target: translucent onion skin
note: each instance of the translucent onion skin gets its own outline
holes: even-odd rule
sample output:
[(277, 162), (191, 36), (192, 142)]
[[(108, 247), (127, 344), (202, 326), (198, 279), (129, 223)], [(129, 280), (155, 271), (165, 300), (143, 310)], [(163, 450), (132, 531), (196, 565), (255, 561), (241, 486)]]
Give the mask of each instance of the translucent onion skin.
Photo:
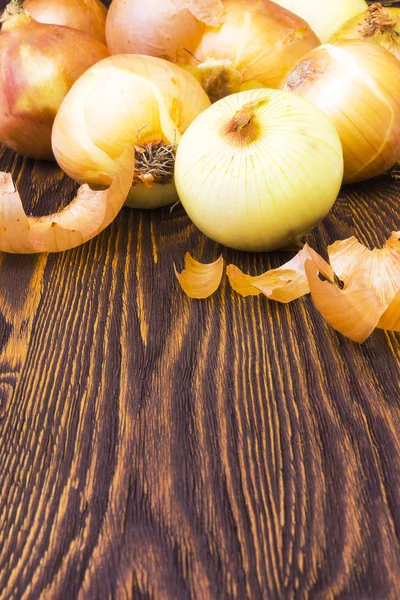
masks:
[(195, 59), (187, 53), (185, 62), (193, 68), (193, 73), (200, 81), (212, 100), (216, 100), (230, 94), (254, 87), (264, 87), (277, 88), (293, 65), (303, 56), (320, 43), (318, 38), (304, 20), (270, 1), (248, 0), (225, 0), (223, 22), (220, 27), (206, 27), (200, 42), (194, 52)]
[(400, 8), (390, 7), (384, 7), (379, 3), (375, 3), (362, 13), (349, 20), (335, 33), (330, 42), (339, 41), (345, 39), (359, 39), (364, 41), (377, 43), (392, 53), (400, 60)]
[[(61, 105), (54, 124), (52, 138), (53, 150), (59, 164), (69, 176), (77, 181), (99, 186), (109, 186), (116, 167), (116, 160), (125, 147), (137, 147), (136, 159), (140, 158), (140, 149), (149, 148), (149, 144), (160, 142), (163, 146), (168, 147), (178, 144), (182, 134), (197, 115), (211, 105), (209, 99), (199, 84), (190, 74), (171, 63), (154, 57), (139, 55), (117, 55), (99, 62), (86, 72), (74, 85)], [(163, 181), (156, 180), (147, 186), (139, 179), (134, 180), (128, 202), (128, 206), (150, 208), (169, 204), (177, 200), (177, 195), (173, 180), (173, 163), (171, 176)]]
[(105, 44), (105, 26), (107, 10), (100, 0), (25, 0), (22, 5), (36, 21), (43, 23), (62, 25), (77, 29), (100, 40)]
[(40, 24), (23, 12), (9, 16), (3, 23), (0, 35), (0, 61), (2, 72), (0, 83), (0, 142), (12, 150), (29, 157), (39, 159), (54, 159), (51, 144), (51, 130), (55, 116), (63, 99), (76, 79), (93, 64), (109, 55), (106, 46), (94, 38), (74, 29), (55, 25)]
[(275, 0), (276, 3), (302, 17), (309, 24), (324, 44), (346, 21), (366, 10), (368, 5), (364, 0)]
[(283, 91), (260, 89), (233, 94), (217, 102), (196, 118), (182, 137), (176, 156), (175, 181), (180, 199), (189, 217), (205, 235), (226, 246), (245, 251), (266, 251), (289, 246), (310, 230), (328, 213), (335, 201), (341, 185), (343, 172), (343, 160), (340, 140), (332, 123), (322, 112), (309, 102)]
[(320, 46), (305, 56), (289, 75), (284, 89), (309, 100), (323, 110), (336, 126), (342, 142), (344, 157), (344, 183), (352, 183), (368, 179), (383, 173), (393, 166), (400, 158), (400, 96), (399, 92), (400, 70), (400, 62), (389, 52), (377, 45), (356, 40), (348, 40)]

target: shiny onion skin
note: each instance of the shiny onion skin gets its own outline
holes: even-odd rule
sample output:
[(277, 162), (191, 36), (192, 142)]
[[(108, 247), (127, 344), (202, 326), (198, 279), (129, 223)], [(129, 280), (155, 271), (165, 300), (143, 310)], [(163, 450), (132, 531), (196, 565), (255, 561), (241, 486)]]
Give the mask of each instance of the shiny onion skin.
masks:
[(275, 0), (276, 3), (291, 11), (306, 20), (323, 43), (327, 41), (346, 21), (366, 10), (368, 5), (364, 0)]
[(22, 5), (36, 21), (43, 23), (61, 25), (70, 27), (81, 31), (96, 38), (105, 43), (105, 26), (107, 10), (100, 0), (25, 0)]
[(390, 7), (385, 7), (380, 3), (374, 3), (364, 12), (347, 21), (335, 34), (330, 41), (331, 43), (345, 39), (359, 39), (364, 41), (377, 43), (394, 54), (400, 61), (400, 8)]
[(208, 237), (228, 247), (246, 251), (267, 251), (294, 245), (303, 234), (307, 233), (328, 213), (335, 201), (341, 185), (343, 172), (343, 157), (339, 137), (331, 121), (312, 104), (291, 94), (276, 90), (259, 89), (246, 91), (223, 98), (198, 116), (183, 135), (177, 151), (175, 170), (175, 182), (181, 202), (191, 220)]
[(53, 151), (59, 164), (68, 175), (80, 183), (85, 182), (97, 186), (109, 187), (116, 168), (116, 161), (126, 147), (135, 148), (135, 174), (127, 204), (132, 207), (153, 208), (173, 203), (178, 199), (173, 179), (176, 146), (185, 130), (198, 114), (210, 106), (210, 101), (198, 82), (188, 73), (176, 65), (158, 58), (142, 55), (116, 55), (99, 62), (87, 71), (74, 85), (61, 105), (54, 124), (52, 136)]
[(344, 183), (352, 183), (368, 179), (383, 173), (393, 166), (400, 158), (400, 62), (389, 52), (376, 44), (353, 40), (346, 40), (320, 46), (303, 58), (288, 76), (284, 89), (310, 100), (327, 114), (337, 128), (342, 143), (344, 156)]
[(268, 0), (261, 2), (257, 0), (225, 0), (224, 5), (225, 10), (223, 22), (219, 28), (206, 27), (200, 42), (194, 52), (194, 57), (186, 54), (185, 61), (208, 94), (212, 102), (229, 94), (248, 89), (264, 87), (277, 88), (293, 65), (307, 52), (319, 45), (319, 40), (306, 22), (297, 16)]
[(54, 159), (51, 144), (51, 132), (54, 118), (63, 99), (74, 82), (90, 66), (109, 55), (107, 48), (103, 43), (79, 31), (65, 27), (38, 23), (23, 11), (10, 16), (3, 22), (0, 37), (0, 60), (2, 75), (0, 82), (0, 142), (12, 150), (29, 157), (39, 159)]

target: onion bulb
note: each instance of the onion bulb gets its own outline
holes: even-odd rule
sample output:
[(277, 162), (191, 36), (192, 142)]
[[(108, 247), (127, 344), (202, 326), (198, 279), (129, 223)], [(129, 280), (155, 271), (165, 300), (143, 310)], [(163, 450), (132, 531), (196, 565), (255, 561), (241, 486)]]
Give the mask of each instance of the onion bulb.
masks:
[(316, 225), (328, 212), (334, 203), (341, 185), (343, 172), (343, 158), (339, 137), (331, 121), (312, 104), (293, 95), (275, 90), (258, 89), (231, 95), (217, 102), (197, 117), (184, 134), (177, 150), (175, 170), (175, 181), (180, 199), (189, 217), (202, 232), (217, 242), (239, 250), (266, 251), (291, 245)]
[(366, 10), (368, 4), (363, 0), (275, 0), (276, 3), (302, 17), (312, 28), (322, 42), (326, 42), (344, 23), (356, 15)]
[(106, 27), (107, 44), (112, 54), (121, 54), (126, 53), (150, 55), (176, 62), (182, 49), (193, 52), (198, 44), (204, 29), (204, 25), (219, 26), (223, 10), (223, 6), (220, 0), (145, 0), (113, 0), (107, 16)]
[(374, 3), (366, 11), (356, 16), (345, 23), (335, 34), (330, 41), (332, 42), (344, 39), (360, 39), (377, 43), (393, 53), (400, 60), (400, 8), (383, 7), (381, 3)]
[[(187, 68), (200, 82), (213, 102), (231, 93), (258, 87), (278, 87), (287, 73), (301, 57), (319, 44), (319, 40), (305, 21), (268, 0), (224, 0), (222, 14), (216, 6), (208, 15), (209, 19), (215, 14), (215, 22), (200, 23), (187, 8), (178, 13), (172, 8), (173, 2), (151, 0), (147, 2), (114, 0), (107, 21), (107, 40), (112, 53), (124, 51), (156, 55), (178, 63)], [(124, 24), (116, 26), (116, 14)]]
[(109, 186), (115, 170), (115, 160), (126, 146), (135, 148), (135, 173), (128, 201), (128, 206), (151, 208), (170, 204), (177, 199), (173, 178), (176, 147), (183, 133), (196, 116), (210, 105), (210, 101), (198, 82), (188, 73), (172, 63), (154, 57), (134, 55), (116, 55), (101, 61), (89, 69), (75, 84), (67, 95), (60, 108), (54, 123), (52, 138), (53, 150), (59, 164), (68, 175), (80, 183), (85, 182), (98, 186)]
[(51, 131), (55, 115), (64, 97), (76, 79), (88, 68), (96, 62), (108, 56), (108, 50), (103, 43), (83, 33), (73, 29), (56, 25), (40, 24), (29, 16), (20, 6), (18, 2), (11, 2), (7, 7), (2, 18), (3, 22), (0, 37), (0, 60), (2, 76), (0, 80), (0, 142), (15, 151), (32, 158), (45, 159), (53, 158), (51, 147)]
[(310, 100), (325, 112), (336, 126), (342, 142), (344, 157), (344, 183), (352, 183), (368, 179), (383, 173), (393, 166), (400, 158), (400, 98), (399, 94), (400, 62), (389, 52), (375, 44), (369, 44), (356, 40), (347, 40), (324, 45), (314, 50), (302, 59), (289, 75), (284, 89)]
[(41, 23), (54, 24), (66, 26), (82, 31), (96, 38), (105, 43), (105, 26), (107, 10), (100, 0), (24, 0), (22, 7), (37, 21)]

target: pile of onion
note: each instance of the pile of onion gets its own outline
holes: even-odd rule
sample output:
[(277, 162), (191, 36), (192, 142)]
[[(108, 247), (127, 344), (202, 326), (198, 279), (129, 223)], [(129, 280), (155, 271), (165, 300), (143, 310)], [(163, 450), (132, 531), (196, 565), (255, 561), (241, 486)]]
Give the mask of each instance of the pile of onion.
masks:
[(166, 205), (178, 200), (173, 178), (176, 147), (183, 133), (196, 116), (210, 105), (210, 101), (198, 82), (187, 72), (172, 63), (154, 57), (134, 55), (117, 55), (101, 61), (88, 70), (74, 85), (61, 105), (54, 124), (52, 138), (53, 150), (59, 164), (69, 176), (81, 183), (86, 182), (98, 186), (109, 186), (116, 169), (116, 160), (126, 147), (135, 148), (135, 171), (128, 202), (129, 206), (151, 208)]
[[(310, 27), (305, 21), (269, 0), (224, 0), (222, 13), (220, 3), (215, 1), (181, 2), (182, 8), (178, 11), (172, 1), (150, 0), (146, 2), (139, 0), (113, 0), (107, 19), (107, 42), (112, 53), (125, 52), (147, 54), (165, 58), (186, 67), (200, 82), (213, 102), (231, 93), (262, 87), (278, 87), (290, 69), (301, 57), (319, 44), (319, 40)], [(198, 11), (203, 6), (202, 21), (196, 18), (194, 9), (184, 8), (190, 5), (197, 6)]]
[(304, 57), (289, 75), (284, 89), (309, 100), (324, 111), (334, 124), (338, 132), (342, 143), (344, 158), (344, 183), (352, 183), (368, 179), (383, 173), (393, 166), (400, 158), (400, 96), (399, 92), (400, 70), (400, 63), (390, 52), (375, 44), (354, 40), (345, 41), (322, 45)]
[(332, 42), (344, 39), (359, 39), (377, 43), (393, 53), (400, 60), (400, 8), (390, 7), (383, 7), (381, 3), (374, 3), (365, 11), (346, 22), (335, 34), (330, 41)]
[(15, 151), (32, 158), (45, 159), (53, 158), (51, 147), (51, 131), (54, 119), (60, 105), (71, 86), (85, 70), (98, 61), (108, 56), (109, 52), (102, 42), (77, 30), (66, 27), (39, 23), (21, 8), (18, 2), (14, 1), (7, 6), (2, 18), (2, 29), (0, 35), (0, 60), (2, 75), (0, 82), (0, 142)]
[(66, 26), (82, 31), (96, 38), (105, 43), (105, 26), (107, 10), (100, 0), (24, 0), (22, 6), (35, 20), (41, 23), (54, 24)]
[(275, 0), (276, 3), (302, 17), (312, 28), (322, 42), (326, 42), (345, 22), (366, 10), (368, 4), (363, 0)]
[(339, 137), (331, 121), (311, 103), (288, 93), (276, 90), (258, 89), (231, 95), (217, 102), (197, 117), (184, 134), (177, 150), (175, 170), (175, 181), (180, 199), (188, 215), (201, 231), (217, 242), (239, 250), (265, 251), (294, 245), (328, 213), (335, 201), (341, 185), (343, 173), (343, 157)]

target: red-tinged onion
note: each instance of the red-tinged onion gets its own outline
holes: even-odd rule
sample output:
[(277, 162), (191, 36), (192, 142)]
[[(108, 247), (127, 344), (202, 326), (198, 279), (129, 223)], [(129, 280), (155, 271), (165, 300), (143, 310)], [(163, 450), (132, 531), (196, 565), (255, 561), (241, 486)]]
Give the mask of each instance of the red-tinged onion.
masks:
[(340, 42), (322, 45), (311, 52), (300, 61), (288, 76), (284, 89), (307, 99), (322, 109), (335, 125), (341, 140), (344, 156), (344, 183), (352, 183), (368, 179), (383, 173), (393, 166), (400, 158), (400, 98), (399, 93), (400, 63), (393, 54), (376, 44), (355, 40), (345, 40)]
[(40, 24), (22, 9), (18, 2), (11, 2), (7, 7), (2, 17), (3, 22), (0, 37), (0, 61), (2, 72), (0, 83), (0, 142), (9, 148), (28, 157), (40, 159), (52, 159), (51, 138), (52, 125), (60, 104), (76, 79), (93, 64), (109, 55), (107, 48), (102, 42), (75, 29), (56, 25)]
[(96, 38), (105, 43), (105, 26), (107, 10), (100, 0), (24, 0), (22, 5), (37, 22), (67, 26), (84, 32)]

